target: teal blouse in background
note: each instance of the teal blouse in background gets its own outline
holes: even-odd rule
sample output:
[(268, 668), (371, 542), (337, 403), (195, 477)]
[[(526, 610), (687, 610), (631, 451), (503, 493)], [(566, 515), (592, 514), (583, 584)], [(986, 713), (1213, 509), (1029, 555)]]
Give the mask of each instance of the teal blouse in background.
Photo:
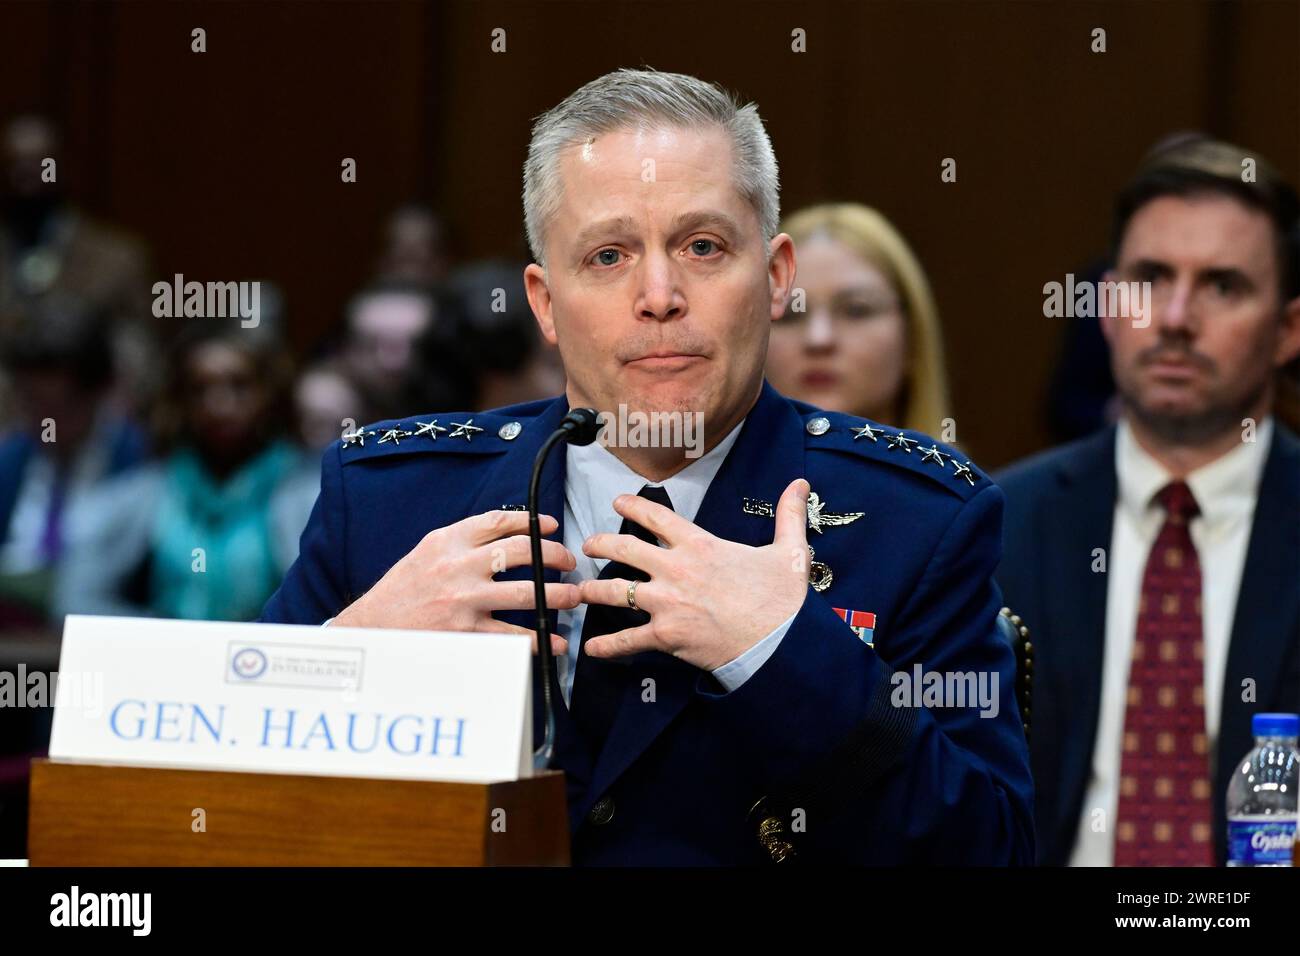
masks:
[(301, 456), (291, 445), (277, 441), (220, 484), (208, 473), (193, 450), (183, 449), (173, 454), (165, 464), (163, 485), (152, 532), (151, 592), (153, 613), (166, 618), (217, 620), (252, 620), (279, 583), (282, 571), (276, 560), (273, 544), (270, 503), (275, 489), (301, 466)]

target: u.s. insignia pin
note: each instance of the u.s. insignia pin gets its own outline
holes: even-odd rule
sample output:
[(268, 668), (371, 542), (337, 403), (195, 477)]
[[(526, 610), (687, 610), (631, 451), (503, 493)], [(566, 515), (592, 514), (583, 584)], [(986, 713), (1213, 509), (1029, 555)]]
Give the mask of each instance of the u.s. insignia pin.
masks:
[[(809, 529), (821, 535), (825, 527), (840, 526), (849, 524), (864, 516), (865, 512), (836, 513), (825, 510), (825, 504), (816, 492), (810, 490), (807, 503), (807, 520)], [(747, 514), (763, 517), (775, 517), (775, 507), (771, 502), (761, 499), (745, 497), (742, 501), (742, 510)]]

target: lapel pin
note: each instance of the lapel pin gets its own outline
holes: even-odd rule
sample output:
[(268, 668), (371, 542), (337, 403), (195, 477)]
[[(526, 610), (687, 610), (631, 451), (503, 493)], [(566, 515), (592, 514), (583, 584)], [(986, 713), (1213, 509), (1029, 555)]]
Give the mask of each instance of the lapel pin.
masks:
[(824, 510), (824, 505), (817, 493), (810, 491), (807, 506), (809, 528), (818, 533), (822, 533), (823, 526), (841, 526), (849, 524), (864, 516), (865, 512), (847, 513), (835, 513)]
[[(851, 523), (864, 516), (866, 512), (844, 513), (825, 511), (825, 505), (816, 492), (810, 491), (807, 504), (808, 528), (821, 535), (824, 527), (843, 526)], [(775, 517), (775, 507), (770, 501), (746, 497), (741, 500), (743, 513), (761, 517)]]
[[(820, 535), (825, 527), (845, 526), (865, 516), (865, 512), (839, 513), (827, 511), (824, 503), (816, 492), (810, 491), (807, 505), (808, 527)], [(815, 558), (815, 550), (809, 546), (809, 585), (818, 593), (828, 590), (833, 581), (833, 572), (828, 564)], [(771, 502), (761, 499), (745, 497), (741, 499), (743, 513), (761, 517), (775, 517), (775, 507)]]
[(833, 572), (827, 564), (815, 559), (815, 550), (809, 545), (810, 566), (809, 571), (809, 585), (818, 593), (825, 591), (830, 587), (833, 581)]

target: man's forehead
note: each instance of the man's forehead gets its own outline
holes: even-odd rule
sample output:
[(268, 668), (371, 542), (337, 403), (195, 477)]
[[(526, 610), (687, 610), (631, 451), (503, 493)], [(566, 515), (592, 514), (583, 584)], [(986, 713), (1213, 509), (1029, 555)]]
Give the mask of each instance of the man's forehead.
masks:
[(657, 186), (675, 190), (721, 191), (734, 183), (734, 166), (729, 142), (722, 130), (664, 129), (631, 129), (613, 131), (567, 147), (561, 155), (559, 166), (562, 201), (572, 200), (585, 206), (610, 194), (651, 194)]
[(724, 130), (717, 126), (699, 127), (645, 124), (610, 130), (570, 144), (563, 151), (564, 162), (579, 168), (598, 168), (650, 158), (667, 161), (684, 160), (701, 153), (712, 155), (722, 153), (724, 158), (729, 157), (729, 138)]
[(729, 138), (721, 128), (638, 128), (609, 132), (566, 148), (559, 165), (561, 183), (559, 213), (567, 221), (569, 237), (596, 231), (634, 232), (646, 224), (646, 212), (653, 208), (658, 225), (684, 227), (694, 223), (737, 228), (746, 222), (747, 204), (737, 188)]
[(1207, 193), (1184, 196), (1162, 196), (1147, 202), (1132, 215), (1125, 232), (1120, 254), (1123, 259), (1176, 256), (1243, 266), (1269, 259), (1265, 253), (1272, 241), (1273, 226), (1267, 214), (1228, 196)]

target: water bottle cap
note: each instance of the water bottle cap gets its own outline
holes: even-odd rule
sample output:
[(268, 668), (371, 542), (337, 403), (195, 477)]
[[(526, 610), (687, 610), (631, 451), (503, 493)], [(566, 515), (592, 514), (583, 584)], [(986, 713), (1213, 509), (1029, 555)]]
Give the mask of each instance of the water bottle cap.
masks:
[(1252, 735), (1258, 737), (1293, 737), (1300, 736), (1300, 715), (1281, 713), (1260, 713), (1254, 715), (1252, 719)]

